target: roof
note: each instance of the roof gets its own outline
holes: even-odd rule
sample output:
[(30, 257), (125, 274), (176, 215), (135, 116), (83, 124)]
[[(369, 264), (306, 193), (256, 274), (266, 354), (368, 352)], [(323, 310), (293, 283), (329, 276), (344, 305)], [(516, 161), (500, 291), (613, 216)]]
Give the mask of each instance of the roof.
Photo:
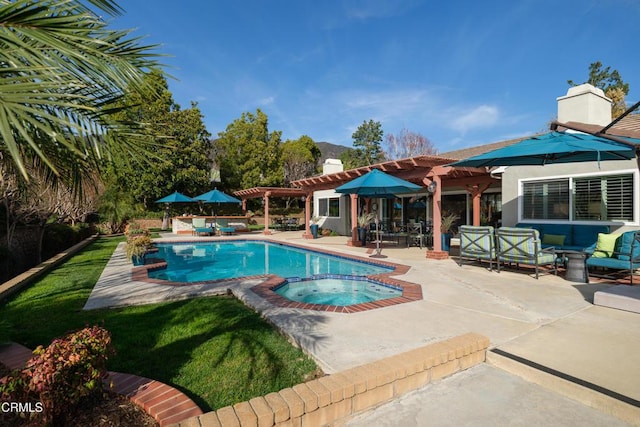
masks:
[(460, 149), (439, 154), (441, 156), (457, 160), (461, 160), (495, 150), (501, 148), (512, 145), (530, 137), (539, 135), (535, 135), (527, 136), (498, 142)]
[[(424, 176), (424, 170), (437, 166), (444, 165), (452, 162), (457, 159), (442, 156), (422, 155), (413, 157), (389, 161), (330, 174), (316, 176), (294, 181), (290, 184), (296, 187), (318, 189), (331, 189), (365, 174), (373, 169), (377, 169), (383, 171), (410, 181), (419, 177)], [(422, 172), (415, 177), (409, 175), (418, 169)]]
[[(640, 114), (631, 114), (626, 116), (609, 128), (605, 133), (611, 135), (632, 138), (640, 139)], [(578, 127), (588, 132), (599, 133), (603, 128), (604, 126), (587, 124), (576, 122), (567, 122), (566, 125), (573, 127)]]

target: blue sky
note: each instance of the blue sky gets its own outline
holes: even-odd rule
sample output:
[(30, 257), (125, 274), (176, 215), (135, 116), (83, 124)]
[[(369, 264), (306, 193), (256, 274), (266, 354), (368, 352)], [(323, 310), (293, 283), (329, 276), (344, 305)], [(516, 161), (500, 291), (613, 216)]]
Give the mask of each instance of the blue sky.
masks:
[(283, 140), (308, 135), (315, 140), (351, 146), (353, 132), (364, 120), (380, 121), (385, 134), (397, 134), (404, 128), (428, 137), (440, 152), (512, 138), (546, 130), (548, 122), (556, 117), (556, 98), (566, 94), (568, 78), (580, 83), (587, 79), (589, 63), (597, 61), (618, 70), (631, 89), (627, 100), (630, 104), (640, 100), (640, 57), (637, 53), (640, 39), (640, 3), (636, 0), (557, 0), (465, 1), (362, 0), (346, 1), (320, 0), (225, 0), (155, 1), (119, 0), (126, 14), (112, 19), (112, 28), (136, 28), (134, 35), (147, 36), (143, 42), (163, 45), (157, 50), (170, 56), (164, 60), (175, 79), (168, 82), (175, 101), (186, 109), (192, 100), (198, 102), (208, 130), (215, 136), (243, 113), (259, 108), (269, 116), (269, 130), (281, 130)]

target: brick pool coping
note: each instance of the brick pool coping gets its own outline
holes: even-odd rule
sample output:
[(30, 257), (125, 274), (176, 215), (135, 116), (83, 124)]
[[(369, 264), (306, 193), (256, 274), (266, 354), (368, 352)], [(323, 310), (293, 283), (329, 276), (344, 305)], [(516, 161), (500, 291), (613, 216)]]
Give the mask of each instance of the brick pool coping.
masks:
[[(318, 249), (292, 243), (284, 243), (267, 239), (218, 239), (214, 242), (228, 242), (249, 241), (264, 242), (306, 250), (362, 263), (391, 268), (389, 272), (365, 276), (370, 280), (402, 290), (402, 296), (347, 306), (303, 303), (290, 300), (279, 295), (273, 291), (287, 280), (279, 276), (269, 274), (195, 282), (179, 282), (155, 279), (148, 276), (149, 272), (167, 268), (167, 262), (160, 258), (148, 258), (144, 265), (134, 267), (132, 273), (132, 280), (170, 286), (187, 286), (205, 284), (218, 284), (222, 286), (250, 279), (264, 278), (263, 282), (250, 288), (254, 293), (273, 305), (278, 307), (291, 308), (341, 313), (354, 313), (392, 306), (423, 299), (421, 286), (392, 277), (393, 276), (407, 273), (411, 267), (378, 259), (368, 260), (355, 255), (339, 253), (324, 249)], [(203, 240), (187, 239), (185, 240), (173, 241), (170, 243), (203, 243)], [(150, 251), (150, 253), (157, 252), (158, 249)], [(327, 275), (332, 277), (336, 275)]]

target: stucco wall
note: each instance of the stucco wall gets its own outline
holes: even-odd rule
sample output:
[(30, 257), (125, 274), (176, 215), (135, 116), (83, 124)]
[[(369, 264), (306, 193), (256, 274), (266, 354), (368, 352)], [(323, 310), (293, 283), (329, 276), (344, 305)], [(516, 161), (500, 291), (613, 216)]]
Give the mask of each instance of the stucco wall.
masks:
[[(636, 221), (638, 220), (638, 210), (640, 203), (640, 187), (638, 183), (638, 166), (635, 160), (616, 161), (596, 162), (555, 164), (542, 166), (528, 166), (508, 167), (502, 176), (502, 201), (503, 205), (502, 226), (512, 226), (519, 222), (518, 213), (520, 179), (572, 177), (583, 175), (594, 175), (612, 172), (629, 173), (636, 172), (636, 190), (634, 195), (635, 199)], [(627, 225), (610, 223), (612, 231), (617, 230), (622, 231), (629, 228), (637, 228), (638, 224), (631, 224)]]

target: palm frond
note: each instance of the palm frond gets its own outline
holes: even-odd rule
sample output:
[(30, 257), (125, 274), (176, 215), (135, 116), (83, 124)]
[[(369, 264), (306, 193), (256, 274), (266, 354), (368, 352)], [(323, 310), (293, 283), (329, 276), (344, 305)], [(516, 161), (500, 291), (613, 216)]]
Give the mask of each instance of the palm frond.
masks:
[[(152, 52), (157, 46), (141, 44), (141, 38), (132, 37), (129, 30), (120, 31), (108, 29), (106, 23), (79, 0), (40, 1), (26, 0), (0, 1), (0, 141), (26, 179), (25, 156), (30, 152), (36, 155), (55, 172), (59, 174), (60, 166), (43, 145), (51, 144), (69, 151), (75, 160), (81, 162), (94, 154), (121, 149), (121, 144), (112, 143), (113, 139), (102, 137), (108, 133), (129, 126), (125, 123), (115, 123), (109, 113), (128, 91), (144, 90), (145, 86), (145, 73), (158, 66), (157, 59), (160, 55)], [(92, 5), (108, 13), (117, 14), (122, 10), (112, 0), (89, 0)], [(136, 155), (141, 147), (135, 147), (135, 141), (127, 150), (126, 155)], [(45, 137), (35, 138), (36, 133)]]

